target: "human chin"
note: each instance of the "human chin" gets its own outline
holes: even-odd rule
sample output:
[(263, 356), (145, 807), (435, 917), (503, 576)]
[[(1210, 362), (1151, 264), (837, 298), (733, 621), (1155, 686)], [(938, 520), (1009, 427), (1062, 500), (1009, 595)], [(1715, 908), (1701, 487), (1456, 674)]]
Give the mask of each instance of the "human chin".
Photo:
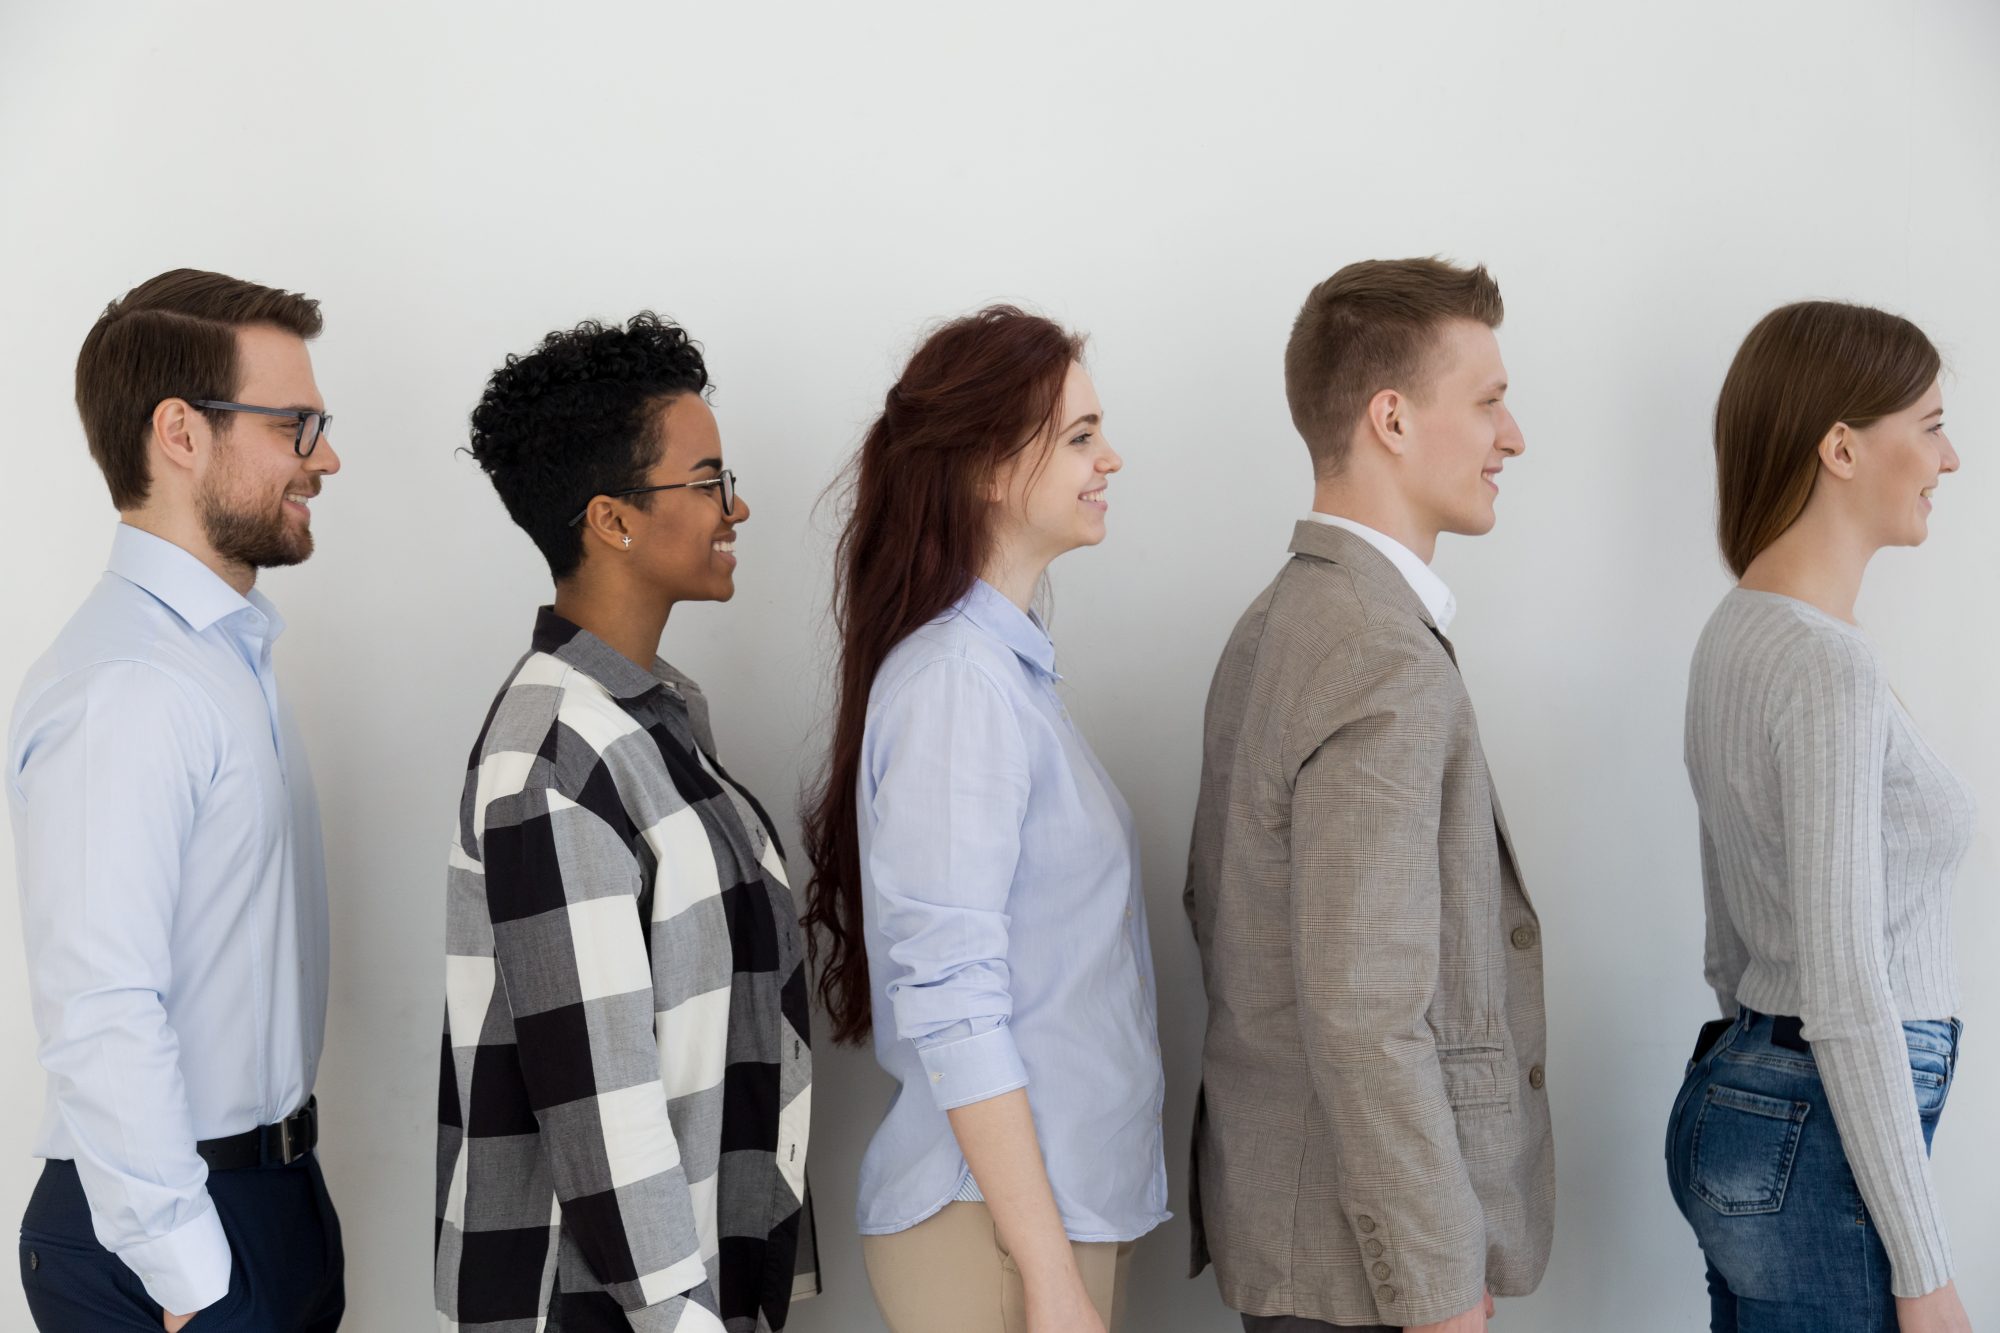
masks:
[(303, 563), (313, 553), (314, 543), (310, 527), (287, 512), (286, 503), (282, 499), (274, 510), (258, 505), (231, 505), (215, 493), (203, 496), (201, 518), (210, 545), (222, 558), (256, 569), (282, 567)]
[(1464, 536), (1483, 536), (1497, 525), (1497, 510), (1491, 490), (1483, 476), (1478, 481), (1479, 493), (1467, 495), (1449, 511), (1449, 518), (1439, 526), (1441, 530)]

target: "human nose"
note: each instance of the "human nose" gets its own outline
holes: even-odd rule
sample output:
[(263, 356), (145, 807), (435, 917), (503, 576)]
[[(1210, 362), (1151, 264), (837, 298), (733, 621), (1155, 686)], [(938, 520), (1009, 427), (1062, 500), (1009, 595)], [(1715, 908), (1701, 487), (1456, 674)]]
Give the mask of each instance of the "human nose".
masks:
[(1940, 455), (1939, 470), (1941, 474), (1956, 473), (1961, 467), (1960, 459), (1948, 437), (1940, 433), (1939, 437)]
[(313, 474), (332, 475), (341, 469), (341, 460), (332, 443), (330, 432), (321, 434), (311, 454), (303, 461), (307, 470)]
[(1515, 418), (1503, 405), (1503, 418), (1497, 444), (1502, 452), (1511, 457), (1525, 454), (1526, 442)]
[(1098, 470), (1107, 475), (1121, 471), (1123, 464), (1122, 457), (1111, 447), (1107, 441), (1104, 446), (1103, 453), (1099, 459), (1097, 465)]

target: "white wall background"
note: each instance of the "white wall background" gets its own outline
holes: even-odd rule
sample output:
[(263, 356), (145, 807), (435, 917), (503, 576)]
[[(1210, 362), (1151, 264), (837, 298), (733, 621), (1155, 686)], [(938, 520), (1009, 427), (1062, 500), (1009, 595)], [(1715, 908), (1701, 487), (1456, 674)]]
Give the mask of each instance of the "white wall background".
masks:
[[(1139, 1251), (1132, 1331), (1233, 1329), (1209, 1278), (1185, 1280), (1184, 1153), (1204, 1001), (1179, 899), (1207, 678), (1230, 625), (1281, 560), (1310, 483), (1281, 398), (1280, 348), (1306, 288), (1350, 259), (1438, 252), (1491, 265), (1511, 308), (1501, 337), (1530, 451), (1513, 467), (1494, 536), (1444, 544), (1437, 563), (1464, 607), (1455, 635), (1545, 928), (1560, 1196), (1554, 1265), (1536, 1297), (1502, 1304), (1503, 1329), (1684, 1331), (1705, 1319), (1698, 1253), (1664, 1186), (1662, 1128), (1695, 1024), (1707, 1015), (1693, 811), (1678, 756), (1685, 661), (1725, 579), (1712, 546), (1708, 415), (1728, 357), (1763, 310), (1808, 295), (1873, 301), (1916, 318), (1958, 367), (1946, 397), (1965, 472), (1945, 482), (1929, 546), (1880, 559), (1861, 606), (1919, 722), (1979, 790), (1989, 817), (1958, 891), (1969, 1056), (1936, 1146), (1967, 1306), (1983, 1328), (2000, 1323), (2000, 1149), (1983, 1129), (2000, 1113), (2000, 895), (2000, 720), (1992, 573), (2000, 563), (2000, 335), (1994, 219), (2000, 216), (2000, 8), (1985, 3), (1195, 4), (495, 5), (7, 4), (0, 7), (0, 680), (6, 695), (98, 575), (113, 520), (69, 402), (74, 350), (105, 301), (165, 267), (206, 266), (322, 297), (329, 326), (314, 355), (347, 465), (315, 510), (320, 555), (265, 582), (291, 621), (280, 664), (312, 745), (329, 838), (336, 962), (322, 1094), (326, 1168), (347, 1225), (350, 1329), (427, 1328), (444, 850), (465, 756), (492, 691), (523, 645), (547, 575), (458, 444), (487, 371), (555, 326), (652, 307), (680, 318), (709, 348), (726, 447), (753, 503), (734, 604), (677, 612), (665, 651), (710, 688), (725, 757), (786, 819), (821, 742), (829, 516), (813, 507), (927, 319), (1016, 298), (1087, 330), (1111, 437), (1126, 457), (1106, 545), (1058, 563), (1055, 632), (1080, 720), (1136, 809), (1149, 866), (1177, 1215)], [(796, 1312), (803, 1333), (877, 1329), (850, 1222), (857, 1158), (886, 1096), (867, 1056), (821, 1050), (813, 1148), (828, 1292)], [(0, 916), (0, 1220), (25, 1205), (39, 1088), (15, 911)], [(0, 1328), (27, 1327), (17, 1286), (0, 1281)]]

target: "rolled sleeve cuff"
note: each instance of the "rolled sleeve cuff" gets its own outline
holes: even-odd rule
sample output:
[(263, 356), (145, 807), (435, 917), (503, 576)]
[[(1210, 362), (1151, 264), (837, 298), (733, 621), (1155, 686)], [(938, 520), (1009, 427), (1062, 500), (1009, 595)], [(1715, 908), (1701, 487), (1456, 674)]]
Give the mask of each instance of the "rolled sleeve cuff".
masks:
[(969, 1037), (917, 1047), (936, 1106), (947, 1111), (981, 1101), (1027, 1086), (1028, 1077), (1009, 1027), (1003, 1024)]
[(118, 1250), (118, 1257), (139, 1277), (149, 1296), (168, 1312), (179, 1315), (190, 1314), (220, 1301), (229, 1291), (232, 1261), (229, 1243), (212, 1202), (199, 1216), (165, 1235)]

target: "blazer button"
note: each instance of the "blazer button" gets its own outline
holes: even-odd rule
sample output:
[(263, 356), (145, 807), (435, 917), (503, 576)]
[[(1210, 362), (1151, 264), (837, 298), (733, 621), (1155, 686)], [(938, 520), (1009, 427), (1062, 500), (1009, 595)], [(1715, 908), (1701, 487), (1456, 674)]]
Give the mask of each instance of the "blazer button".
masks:
[(1385, 1250), (1383, 1243), (1378, 1240), (1370, 1239), (1363, 1247), (1366, 1254), (1371, 1258), (1379, 1258), (1384, 1254)]
[(1368, 1234), (1376, 1230), (1377, 1224), (1371, 1216), (1361, 1215), (1356, 1218), (1356, 1224), (1361, 1233)]
[(1397, 1298), (1399, 1294), (1395, 1287), (1387, 1285), (1377, 1286), (1376, 1292), (1377, 1298), (1384, 1303), (1393, 1303)]
[(1373, 1275), (1379, 1280), (1384, 1280), (1390, 1277), (1392, 1273), (1391, 1267), (1385, 1262), (1376, 1262), (1372, 1268)]
[(1538, 933), (1534, 927), (1527, 925), (1515, 927), (1511, 934), (1511, 942), (1517, 949), (1526, 950), (1534, 947), (1538, 939)]
[(30, 1250), (29, 1255), (29, 1266), (31, 1270), (38, 1270), (39, 1266), (39, 1257), (38, 1252)]
[(1542, 1065), (1534, 1065), (1529, 1072), (1529, 1082), (1531, 1087), (1538, 1090), (1543, 1089), (1545, 1082), (1545, 1074)]

